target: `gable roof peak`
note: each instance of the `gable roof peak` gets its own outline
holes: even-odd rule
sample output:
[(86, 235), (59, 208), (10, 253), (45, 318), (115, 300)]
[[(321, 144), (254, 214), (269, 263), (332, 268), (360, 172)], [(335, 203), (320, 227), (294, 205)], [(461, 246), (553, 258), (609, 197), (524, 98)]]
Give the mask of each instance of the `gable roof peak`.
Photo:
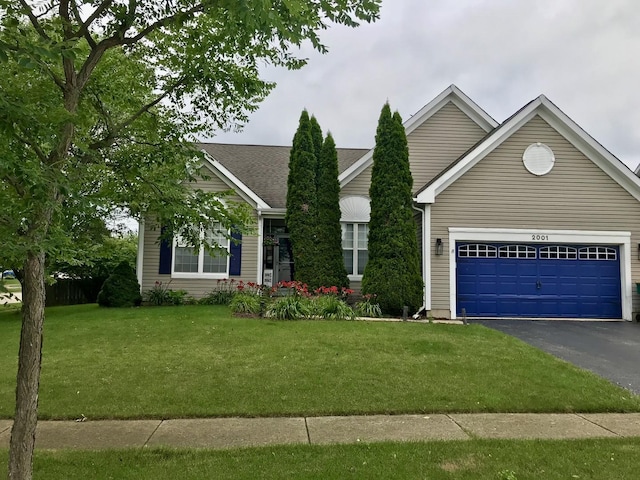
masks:
[[(455, 84), (451, 84), (432, 100), (402, 123), (407, 136), (438, 112), (449, 103), (453, 104), (463, 112), (468, 117), (487, 133), (493, 131), (500, 124), (458, 88)], [(339, 181), (342, 188), (356, 177), (372, 164), (373, 152), (372, 148), (359, 160), (352, 165), (339, 176)]]
[(436, 196), (463, 175), (471, 168), (535, 116), (539, 116), (570, 143), (608, 175), (636, 199), (640, 201), (640, 178), (608, 150), (592, 137), (550, 100), (542, 94), (521, 108), (459, 158), (451, 164), (429, 183), (419, 190), (415, 198), (418, 203), (434, 203)]
[(488, 133), (500, 124), (453, 83), (438, 95), (407, 120), (404, 124), (407, 136), (409, 134), (446, 105), (451, 102), (484, 130)]

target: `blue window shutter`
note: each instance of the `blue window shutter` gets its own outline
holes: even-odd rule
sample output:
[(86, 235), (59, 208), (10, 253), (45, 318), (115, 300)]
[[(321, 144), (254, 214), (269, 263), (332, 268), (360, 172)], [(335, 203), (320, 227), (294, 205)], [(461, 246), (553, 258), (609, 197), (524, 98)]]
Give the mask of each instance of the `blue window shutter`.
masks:
[(242, 234), (236, 231), (232, 231), (231, 237), (236, 240), (234, 243), (233, 239), (230, 243), (230, 251), (229, 274), (231, 276), (237, 276), (241, 275), (241, 268), (242, 246), (241, 242), (242, 238)]
[[(159, 274), (171, 274), (172, 252), (172, 239), (163, 239), (160, 244), (159, 267)], [(167, 227), (162, 227), (161, 231), (161, 235), (164, 235)]]

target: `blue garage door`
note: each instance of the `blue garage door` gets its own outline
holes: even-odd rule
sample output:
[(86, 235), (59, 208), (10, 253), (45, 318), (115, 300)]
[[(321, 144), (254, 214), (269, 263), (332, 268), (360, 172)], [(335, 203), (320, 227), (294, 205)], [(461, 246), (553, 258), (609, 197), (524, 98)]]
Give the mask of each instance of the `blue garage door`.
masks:
[(456, 244), (457, 275), (457, 314), (462, 315), (464, 308), (468, 316), (479, 317), (538, 317), (561, 318), (622, 318), (619, 246), (493, 244), (465, 242)]

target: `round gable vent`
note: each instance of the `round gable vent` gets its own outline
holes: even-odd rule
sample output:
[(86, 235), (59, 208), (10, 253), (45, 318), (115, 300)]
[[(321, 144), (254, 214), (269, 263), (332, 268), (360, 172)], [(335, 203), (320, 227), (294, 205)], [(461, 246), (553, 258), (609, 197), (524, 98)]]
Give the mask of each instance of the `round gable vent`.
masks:
[(544, 175), (550, 172), (554, 165), (555, 157), (551, 148), (544, 144), (538, 142), (530, 145), (525, 151), (523, 155), (523, 162), (526, 169), (531, 173), (538, 176)]

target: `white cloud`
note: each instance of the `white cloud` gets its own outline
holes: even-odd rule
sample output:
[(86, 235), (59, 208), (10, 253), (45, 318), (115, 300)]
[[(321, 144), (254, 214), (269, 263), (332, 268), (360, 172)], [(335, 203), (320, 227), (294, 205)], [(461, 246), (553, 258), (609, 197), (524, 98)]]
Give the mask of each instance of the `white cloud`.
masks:
[(372, 147), (379, 110), (387, 99), (406, 119), (453, 82), (498, 121), (502, 121), (535, 97), (543, 93), (613, 153), (630, 166), (640, 163), (640, 100), (637, 87), (640, 82), (640, 63), (634, 57), (640, 49), (640, 9), (634, 0), (459, 0), (387, 0), (383, 5), (380, 22), (355, 29), (333, 27), (321, 35), (331, 52), (324, 56), (308, 50), (303, 51), (310, 63), (300, 71), (268, 70), (265, 74), (279, 85), (253, 116), (242, 133), (223, 133), (213, 140), (235, 143), (290, 144), (300, 112), (304, 108), (315, 114), (323, 128), (331, 130), (339, 146)]

